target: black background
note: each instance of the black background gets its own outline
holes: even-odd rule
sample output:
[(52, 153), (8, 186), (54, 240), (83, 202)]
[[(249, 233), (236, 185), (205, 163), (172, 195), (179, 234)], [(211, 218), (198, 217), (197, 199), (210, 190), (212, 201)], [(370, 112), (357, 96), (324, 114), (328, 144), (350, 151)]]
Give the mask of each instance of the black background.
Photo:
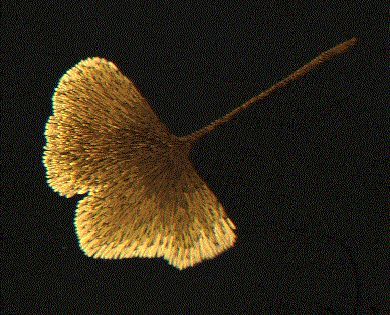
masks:
[[(385, 256), (384, 121), (385, 87), (383, 74), (384, 32), (377, 6), (343, 4), (338, 6), (326, 1), (309, 6), (297, 1), (282, 7), (278, 1), (204, 5), (176, 4), (119, 5), (112, 1), (103, 5), (92, 2), (50, 2), (46, 5), (8, 1), (2, 5), (3, 35), (3, 58), (1, 124), (3, 259), (2, 301), (4, 313), (89, 312), (147, 314), (188, 313), (238, 313), (249, 314), (272, 313), (385, 313), (385, 298), (388, 294)], [(200, 142), (195, 148), (191, 157), (197, 169), (224, 205), (227, 212), (237, 226), (238, 241), (235, 247), (218, 257), (180, 272), (161, 259), (95, 260), (84, 256), (78, 246), (73, 224), (74, 211), (81, 196), (69, 199), (60, 197), (47, 186), (41, 161), (44, 142), (44, 126), (51, 112), (51, 95), (61, 75), (83, 58), (98, 56), (111, 60), (136, 83), (153, 108), (175, 134), (184, 135), (194, 131), (233, 109), (324, 51), (354, 36), (359, 39), (359, 45), (346, 54), (326, 64), (303, 79), (250, 109)]]

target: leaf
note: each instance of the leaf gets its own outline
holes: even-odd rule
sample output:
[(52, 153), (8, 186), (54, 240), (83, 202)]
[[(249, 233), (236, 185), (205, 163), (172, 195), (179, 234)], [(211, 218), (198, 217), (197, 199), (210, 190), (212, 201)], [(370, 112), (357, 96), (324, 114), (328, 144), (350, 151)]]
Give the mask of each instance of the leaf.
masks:
[(92, 58), (82, 61), (66, 73), (61, 79), (53, 97), (53, 113), (46, 126), (46, 143), (43, 160), (47, 173), (48, 183), (54, 190), (67, 197), (89, 193), (78, 205), (75, 221), (76, 229), (81, 247), (87, 255), (99, 258), (164, 257), (173, 266), (182, 269), (218, 255), (235, 244), (234, 224), (227, 216), (221, 204), (197, 173), (188, 156), (193, 144), (220, 126), (230, 121), (240, 113), (296, 80), (300, 79), (322, 64), (346, 52), (357, 43), (357, 38), (352, 38), (324, 52), (288, 76), (219, 119), (187, 136), (177, 137), (161, 122), (132, 82), (122, 74), (114, 64), (102, 58)]

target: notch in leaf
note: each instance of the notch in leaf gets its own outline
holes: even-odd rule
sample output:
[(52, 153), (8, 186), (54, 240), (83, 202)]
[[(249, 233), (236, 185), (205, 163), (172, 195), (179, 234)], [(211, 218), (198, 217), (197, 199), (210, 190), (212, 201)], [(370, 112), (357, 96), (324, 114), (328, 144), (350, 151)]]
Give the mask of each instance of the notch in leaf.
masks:
[(118, 70), (113, 63), (101, 58), (90, 58), (82, 61), (72, 68), (61, 78), (53, 96), (53, 113), (46, 125), (43, 162), (46, 168), (48, 184), (58, 193), (67, 197), (88, 193), (77, 205), (75, 224), (80, 246), (86, 255), (98, 258), (164, 257), (170, 264), (180, 269), (186, 268), (207, 259), (211, 259), (234, 245), (236, 240), (235, 225), (228, 217), (221, 203), (197, 173), (189, 158), (190, 151), (194, 143), (254, 104), (264, 99), (277, 90), (302, 77), (314, 68), (338, 55), (343, 53), (357, 42), (353, 38), (319, 55), (294, 73), (213, 123), (187, 136), (177, 137), (163, 124), (132, 82)]

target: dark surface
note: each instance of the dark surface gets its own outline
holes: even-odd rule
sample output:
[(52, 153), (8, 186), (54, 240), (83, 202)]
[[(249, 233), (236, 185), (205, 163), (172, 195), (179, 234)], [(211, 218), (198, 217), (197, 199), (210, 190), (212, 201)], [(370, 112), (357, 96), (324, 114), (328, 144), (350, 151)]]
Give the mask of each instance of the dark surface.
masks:
[[(61, 2), (47, 6), (15, 4), (9, 0), (2, 7), (3, 33), (3, 93), (1, 111), (2, 218), (3, 236), (1, 293), (4, 314), (83, 312), (149, 314), (184, 313), (329, 313), (386, 313), (385, 297), (389, 297), (385, 243), (386, 239), (385, 174), (385, 80), (382, 75), (385, 63), (381, 56), (385, 50), (378, 7), (317, 5), (310, 7), (293, 4), (283, 8), (274, 2), (246, 5), (116, 6), (113, 1), (101, 6), (86, 2), (69, 8)], [(199, 143), (193, 151), (192, 159), (199, 172), (219, 198), (237, 227), (238, 241), (235, 247), (215, 259), (180, 272), (161, 259), (95, 260), (84, 256), (78, 245), (72, 223), (78, 198), (67, 199), (59, 196), (47, 186), (41, 159), (45, 140), (43, 134), (46, 121), (51, 112), (51, 97), (58, 80), (65, 71), (86, 57), (101, 56), (111, 60), (136, 83), (153, 108), (174, 133), (182, 135), (192, 132), (233, 109), (324, 51), (355, 35), (360, 45), (260, 104), (255, 106)]]

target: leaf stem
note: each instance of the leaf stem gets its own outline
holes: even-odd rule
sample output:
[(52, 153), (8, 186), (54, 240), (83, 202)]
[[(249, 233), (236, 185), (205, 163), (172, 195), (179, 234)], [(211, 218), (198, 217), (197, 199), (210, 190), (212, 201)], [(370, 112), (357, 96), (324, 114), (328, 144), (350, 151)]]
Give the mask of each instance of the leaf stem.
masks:
[(293, 81), (298, 80), (323, 63), (332, 59), (337, 56), (342, 54), (357, 43), (357, 39), (354, 37), (322, 53), (311, 61), (282, 80), (272, 86), (258, 95), (253, 97), (243, 104), (221, 118), (216, 120), (210, 124), (188, 135), (181, 137), (183, 141), (193, 144), (205, 136), (213, 131), (218, 127), (230, 121), (236, 116), (254, 104), (263, 100), (278, 90), (286, 86)]

